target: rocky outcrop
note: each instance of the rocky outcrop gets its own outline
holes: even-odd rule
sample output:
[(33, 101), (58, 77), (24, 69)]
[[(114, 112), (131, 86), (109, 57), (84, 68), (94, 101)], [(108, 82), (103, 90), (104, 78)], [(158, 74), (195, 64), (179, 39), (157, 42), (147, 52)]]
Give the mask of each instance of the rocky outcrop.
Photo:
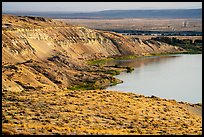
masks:
[[(135, 55), (140, 56), (148, 54), (157, 53), (179, 52), (184, 50), (183, 49), (152, 40), (143, 41), (139, 39), (132, 38), (115, 33), (89, 29), (84, 27), (74, 26), (50, 19), (39, 17), (25, 17), (19, 16), (3, 15), (2, 20), (2, 56), (3, 90), (26, 90), (24, 89), (53, 90), (66, 88), (73, 84), (78, 84), (84, 82), (85, 80), (93, 83), (102, 78), (100, 77), (107, 77), (107, 74), (95, 72), (98, 68), (86, 65), (86, 61), (93, 59), (99, 59), (108, 57), (128, 55)], [(86, 75), (86, 80), (75, 75), (82, 73)]]

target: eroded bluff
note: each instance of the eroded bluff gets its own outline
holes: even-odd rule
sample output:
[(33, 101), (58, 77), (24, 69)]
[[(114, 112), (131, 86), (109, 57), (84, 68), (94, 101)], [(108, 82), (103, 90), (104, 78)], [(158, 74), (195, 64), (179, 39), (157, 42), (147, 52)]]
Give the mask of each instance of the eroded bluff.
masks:
[(95, 84), (96, 82), (102, 85), (106, 86), (118, 80), (107, 74), (105, 74), (100, 70), (109, 69), (111, 68), (102, 68), (95, 66), (89, 66), (86, 62), (92, 59), (100, 59), (109, 57), (129, 55), (143, 56), (143, 55), (155, 53), (170, 53), (184, 51), (180, 48), (156, 41), (148, 40), (143, 41), (137, 38), (133, 38), (115, 33), (89, 29), (84, 27), (74, 26), (50, 19), (38, 17), (3, 15), (2, 18), (2, 78), (3, 82), (2, 90), (28, 90), (32, 89), (39, 90), (54, 90), (68, 88), (72, 85), (77, 84), (90, 83)]

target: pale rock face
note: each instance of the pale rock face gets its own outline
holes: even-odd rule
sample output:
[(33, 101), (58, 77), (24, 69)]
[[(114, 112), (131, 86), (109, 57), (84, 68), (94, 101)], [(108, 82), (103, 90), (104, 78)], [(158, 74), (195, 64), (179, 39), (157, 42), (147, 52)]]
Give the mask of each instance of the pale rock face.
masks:
[[(86, 66), (87, 66), (86, 61), (92, 59), (98, 59), (108, 57), (126, 55), (144, 55), (154, 53), (161, 53), (182, 51), (183, 49), (177, 47), (154, 41), (143, 41), (139, 39), (135, 39), (115, 33), (90, 29), (83, 27), (76, 27), (64, 24), (60, 22), (45, 19), (31, 18), (12, 16), (2, 16), (2, 25), (11, 22), (11, 28), (4, 28), (2, 32), (2, 66), (16, 65), (20, 64), (22, 68), (29, 72), (28, 75), (21, 75), (17, 71), (13, 76), (18, 76), (19, 81), (25, 84), (26, 79), (32, 74), (34, 76), (30, 86), (37, 87), (37, 82), (43, 89), (47, 89), (65, 88), (78, 79), (74, 77), (76, 70), (79, 70)], [(14, 77), (11, 77), (8, 85), (4, 80), (3, 89), (8, 89), (8, 87), (12, 85), (18, 89), (22, 90), (18, 83), (14, 82)], [(10, 72), (11, 70), (3, 66), (3, 71)], [(44, 83), (38, 79), (37, 76), (43, 78)], [(2, 78), (8, 79), (4, 74)], [(44, 74), (46, 71), (50, 75)], [(37, 67), (40, 67), (39, 71)], [(26, 66), (21, 65), (22, 63)], [(26, 62), (31, 60), (31, 62)]]

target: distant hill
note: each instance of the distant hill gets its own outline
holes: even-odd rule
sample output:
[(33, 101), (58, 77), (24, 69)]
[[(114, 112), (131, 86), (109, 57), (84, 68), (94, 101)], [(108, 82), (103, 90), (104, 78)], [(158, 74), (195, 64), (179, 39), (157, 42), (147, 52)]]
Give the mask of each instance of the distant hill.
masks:
[(12, 13), (10, 14), (22, 15), (26, 15), (41, 16), (53, 18), (77, 18), (96, 19), (106, 19), (110, 18), (114, 19), (127, 18), (202, 18), (202, 9), (166, 9), (162, 10), (108, 10), (96, 12), (73, 13), (59, 12), (52, 13), (48, 12), (28, 13)]

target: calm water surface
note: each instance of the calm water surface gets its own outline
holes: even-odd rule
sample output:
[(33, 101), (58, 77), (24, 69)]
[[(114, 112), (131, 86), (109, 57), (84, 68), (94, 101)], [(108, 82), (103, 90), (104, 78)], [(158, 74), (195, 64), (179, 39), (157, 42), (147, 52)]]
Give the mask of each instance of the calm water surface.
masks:
[(123, 72), (119, 75), (115, 77), (123, 80), (123, 83), (118, 85), (107, 88), (107, 90), (113, 90), (129, 92), (133, 92), (137, 94), (142, 94), (148, 96), (154, 95), (161, 98), (174, 99), (177, 101), (182, 101), (192, 103), (198, 103), (202, 102), (202, 54), (198, 54), (194, 55), (179, 55), (147, 57), (130, 60), (125, 60), (109, 61), (104, 65), (114, 65), (116, 64), (122, 66), (130, 66), (136, 69), (131, 73)]

